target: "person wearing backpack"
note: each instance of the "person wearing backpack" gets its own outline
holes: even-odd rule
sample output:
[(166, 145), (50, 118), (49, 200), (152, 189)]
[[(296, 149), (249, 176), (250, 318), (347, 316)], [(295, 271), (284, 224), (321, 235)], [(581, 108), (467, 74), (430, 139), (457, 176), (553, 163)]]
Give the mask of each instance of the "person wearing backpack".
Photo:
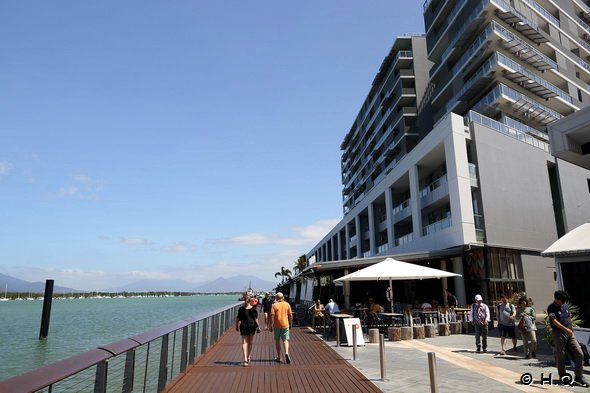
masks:
[(536, 358), (536, 349), (537, 345), (536, 330), (536, 314), (534, 309), (530, 305), (526, 297), (520, 297), (518, 305), (516, 309), (516, 319), (518, 322), (518, 328), (521, 334), (523, 341), (523, 346), (526, 359)]
[(501, 338), (501, 350), (500, 354), (505, 356), (506, 352), (505, 344), (507, 336), (511, 338), (513, 343), (512, 351), (517, 352), (517, 341), (515, 331), (515, 322), (516, 310), (514, 306), (508, 302), (506, 297), (503, 293), (500, 297), (501, 302), (498, 306), (498, 327), (500, 332)]

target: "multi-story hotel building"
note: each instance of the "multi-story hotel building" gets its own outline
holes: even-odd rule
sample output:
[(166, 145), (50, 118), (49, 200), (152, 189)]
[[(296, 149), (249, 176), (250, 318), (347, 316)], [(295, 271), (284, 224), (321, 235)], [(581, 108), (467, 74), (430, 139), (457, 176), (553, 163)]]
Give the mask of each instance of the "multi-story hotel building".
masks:
[[(477, 292), (490, 301), (496, 300), (501, 292), (525, 291), (542, 304), (550, 302), (556, 285), (553, 261), (540, 256), (541, 252), (570, 229), (590, 220), (590, 171), (553, 156), (547, 132), (547, 125), (588, 105), (590, 101), (590, 7), (580, 0), (431, 0), (424, 3), (425, 36), (398, 37), (375, 78), (365, 101), (342, 144), (343, 219), (307, 254), (316, 274), (333, 278), (374, 262), (374, 257), (392, 256), (460, 273), (463, 277), (444, 284), (456, 293), (462, 303), (470, 303)], [(397, 295), (405, 302), (414, 297), (442, 297), (440, 286), (433, 293), (419, 294), (413, 286), (405, 286)]]

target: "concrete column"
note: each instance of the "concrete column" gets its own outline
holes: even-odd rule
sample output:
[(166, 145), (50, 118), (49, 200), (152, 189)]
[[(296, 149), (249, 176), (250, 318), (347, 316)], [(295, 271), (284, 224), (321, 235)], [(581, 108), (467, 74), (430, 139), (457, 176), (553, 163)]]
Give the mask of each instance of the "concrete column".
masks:
[(342, 240), (341, 231), (340, 229), (337, 233), (337, 240), (338, 258), (335, 260), (339, 260), (344, 259), (342, 255), (341, 256), (342, 244)]
[[(350, 282), (348, 281), (344, 281), (343, 284), (344, 302), (344, 307), (348, 310), (350, 310)], [(344, 269), (344, 275), (350, 274), (349, 273), (349, 269)]]
[(330, 239), (331, 255), (331, 261), (333, 261), (337, 259), (335, 255), (335, 247), (334, 238), (333, 235)]
[(388, 248), (390, 249), (394, 247), (394, 238), (395, 240), (394, 234), (393, 215), (392, 213), (393, 205), (391, 189), (387, 188), (385, 192), (386, 217), (387, 226)]
[(345, 259), (350, 259), (350, 233), (348, 223), (345, 226)]
[(419, 192), (420, 191), (419, 172), (417, 165), (413, 165), (408, 171), (410, 183), (410, 195), (412, 216), (413, 230), (413, 234), (414, 240), (422, 236), (422, 225), (421, 208)]
[[(448, 285), (446, 277), (442, 277), (441, 280), (441, 290), (442, 298), (444, 306), (447, 306), (447, 303), (445, 289), (448, 289), (447, 285)], [(440, 260), (440, 270), (447, 271), (446, 262), (444, 258)]]
[(447, 176), (449, 196), (453, 227), (461, 226), (461, 232), (464, 236), (463, 240), (463, 244), (469, 244), (477, 241), (476, 235), (472, 201), (471, 184), (466, 142), (466, 135), (464, 131), (463, 119), (459, 116), (454, 116), (451, 118), (453, 131), (444, 139), (444, 145), (446, 160)]
[(356, 241), (357, 257), (358, 258), (362, 257), (362, 239), (361, 226), (361, 222), (360, 215), (357, 215), (355, 218), (356, 237)]
[(467, 301), (465, 287), (464, 279), (463, 262), (463, 257), (456, 257), (451, 259), (453, 268), (453, 272), (461, 275), (461, 277), (454, 277), (453, 279), (454, 281), (455, 293), (454, 293), (458, 300), (460, 304), (465, 305), (471, 304), (471, 300), (470, 302)]
[(368, 216), (369, 238), (369, 249), (372, 257), (376, 254), (376, 247), (375, 230), (374, 207), (373, 203), (368, 204)]

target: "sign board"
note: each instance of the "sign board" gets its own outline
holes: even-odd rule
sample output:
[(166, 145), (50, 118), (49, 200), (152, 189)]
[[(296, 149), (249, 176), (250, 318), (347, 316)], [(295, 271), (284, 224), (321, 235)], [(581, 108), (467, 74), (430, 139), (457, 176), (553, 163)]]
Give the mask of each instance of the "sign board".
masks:
[(356, 338), (357, 346), (365, 345), (364, 338), (359, 318), (347, 318), (343, 320), (347, 342), (347, 346), (353, 346), (353, 340), (352, 336), (353, 328), (356, 329)]

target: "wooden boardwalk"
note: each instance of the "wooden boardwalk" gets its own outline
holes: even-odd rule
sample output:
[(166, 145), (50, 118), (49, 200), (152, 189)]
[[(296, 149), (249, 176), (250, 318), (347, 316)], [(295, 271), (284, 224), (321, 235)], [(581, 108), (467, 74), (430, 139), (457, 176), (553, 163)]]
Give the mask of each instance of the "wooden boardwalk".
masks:
[(204, 392), (226, 392), (255, 393), (276, 392), (280, 393), (297, 392), (337, 393), (344, 392), (382, 392), (376, 386), (333, 350), (310, 329), (303, 327), (294, 327), (291, 331), (290, 350), (291, 364), (275, 363), (276, 351), (272, 332), (264, 331), (255, 337), (250, 366), (243, 367), (242, 362), (243, 358), (240, 334), (234, 330), (230, 330), (207, 352), (183, 374), (170, 384), (165, 392), (169, 393)]

